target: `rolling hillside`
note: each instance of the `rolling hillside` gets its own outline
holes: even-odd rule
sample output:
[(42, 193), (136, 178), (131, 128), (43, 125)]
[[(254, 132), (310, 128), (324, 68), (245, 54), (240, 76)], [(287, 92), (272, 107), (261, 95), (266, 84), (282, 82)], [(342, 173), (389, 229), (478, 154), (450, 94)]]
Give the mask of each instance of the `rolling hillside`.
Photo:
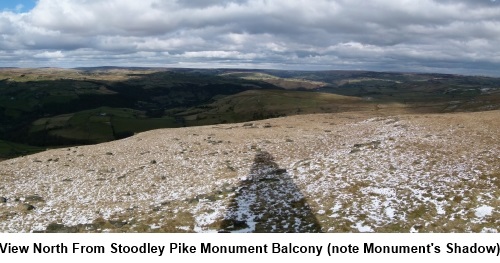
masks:
[(494, 110), (500, 108), (500, 79), (474, 76), (353, 71), (289, 71), (269, 70), (131, 68), (98, 67), (94, 68), (62, 69), (53, 68), (25, 69), (8, 68), (0, 69), (0, 158), (6, 159), (46, 149), (100, 143), (128, 137), (136, 133), (159, 128), (171, 128), (252, 121), (276, 117), (315, 113), (332, 113), (356, 111), (374, 111), (400, 113), (434, 113)]

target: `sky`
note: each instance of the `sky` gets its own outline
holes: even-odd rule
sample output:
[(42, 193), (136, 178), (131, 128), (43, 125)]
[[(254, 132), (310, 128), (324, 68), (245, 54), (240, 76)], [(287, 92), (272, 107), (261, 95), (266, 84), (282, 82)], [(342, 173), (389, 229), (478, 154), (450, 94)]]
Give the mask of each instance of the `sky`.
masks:
[(36, 2), (36, 0), (3, 0), (1, 1), (0, 2), (0, 11), (9, 11), (18, 13), (23, 12), (29, 11), (30, 10), (35, 6)]
[(257, 68), (311, 70), (364, 70), (410, 72), (432, 72), (477, 75), (500, 76), (500, 0), (268, 0), (39, 0), (9, 1), (1, 0), (0, 5), (0, 67), (59, 67), (118, 66), (230, 68)]

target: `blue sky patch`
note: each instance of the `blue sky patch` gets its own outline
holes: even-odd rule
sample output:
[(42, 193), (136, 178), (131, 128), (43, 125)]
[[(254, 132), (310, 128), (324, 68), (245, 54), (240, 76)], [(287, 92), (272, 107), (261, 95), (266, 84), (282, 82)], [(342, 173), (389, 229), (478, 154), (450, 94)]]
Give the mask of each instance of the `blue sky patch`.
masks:
[(9, 11), (18, 13), (27, 12), (32, 9), (33, 9), (36, 4), (37, 0), (4, 0), (0, 1), (0, 11)]

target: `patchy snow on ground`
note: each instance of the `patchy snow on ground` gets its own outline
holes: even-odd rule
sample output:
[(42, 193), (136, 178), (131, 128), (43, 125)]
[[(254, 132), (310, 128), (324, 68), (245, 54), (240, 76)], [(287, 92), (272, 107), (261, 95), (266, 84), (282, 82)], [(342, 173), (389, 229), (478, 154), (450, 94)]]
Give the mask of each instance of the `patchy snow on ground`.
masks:
[(0, 162), (0, 198), (0, 232), (293, 232), (499, 232), (500, 215), (497, 208), (500, 204), (500, 111), (472, 113), (384, 116), (360, 113), (306, 115), (257, 121), (249, 125), (233, 124), (149, 131), (126, 139), (97, 145), (63, 148)]

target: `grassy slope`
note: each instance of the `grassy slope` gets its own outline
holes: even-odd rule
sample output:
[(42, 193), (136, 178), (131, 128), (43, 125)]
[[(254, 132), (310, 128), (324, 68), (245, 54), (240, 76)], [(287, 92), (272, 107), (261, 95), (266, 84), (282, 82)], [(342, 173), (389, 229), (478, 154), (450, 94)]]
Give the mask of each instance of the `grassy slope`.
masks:
[(7, 141), (0, 140), (0, 160), (5, 159), (16, 157), (22, 155), (27, 155), (37, 153), (45, 150), (45, 148), (43, 148), (27, 145), (9, 142)]
[(131, 109), (121, 108), (100, 107), (95, 109), (82, 111), (70, 114), (61, 115), (39, 119), (32, 124), (31, 132), (43, 132), (53, 136), (57, 136), (68, 139), (85, 140), (95, 143), (108, 141), (125, 136), (129, 136), (135, 133), (153, 129), (162, 128), (177, 127), (180, 125), (175, 123), (175, 119), (170, 117), (154, 118), (147, 118), (143, 112)]
[(254, 72), (228, 72), (220, 75), (223, 76), (229, 76), (237, 78), (252, 80), (258, 80), (266, 82), (282, 88), (291, 90), (298, 89), (302, 89), (311, 90), (320, 88), (328, 85), (329, 84), (321, 81), (316, 81), (304, 78), (296, 78), (290, 77), (286, 78), (264, 73)]
[(202, 107), (196, 107), (185, 111), (179, 114), (187, 119), (188, 126), (197, 125), (222, 123), (241, 122), (274, 117), (300, 114), (330, 112), (338, 112), (367, 109), (373, 109), (374, 105), (359, 98), (343, 96), (333, 94), (293, 91), (281, 91), (275, 90), (271, 91), (255, 90), (250, 90), (234, 95), (225, 97)]

